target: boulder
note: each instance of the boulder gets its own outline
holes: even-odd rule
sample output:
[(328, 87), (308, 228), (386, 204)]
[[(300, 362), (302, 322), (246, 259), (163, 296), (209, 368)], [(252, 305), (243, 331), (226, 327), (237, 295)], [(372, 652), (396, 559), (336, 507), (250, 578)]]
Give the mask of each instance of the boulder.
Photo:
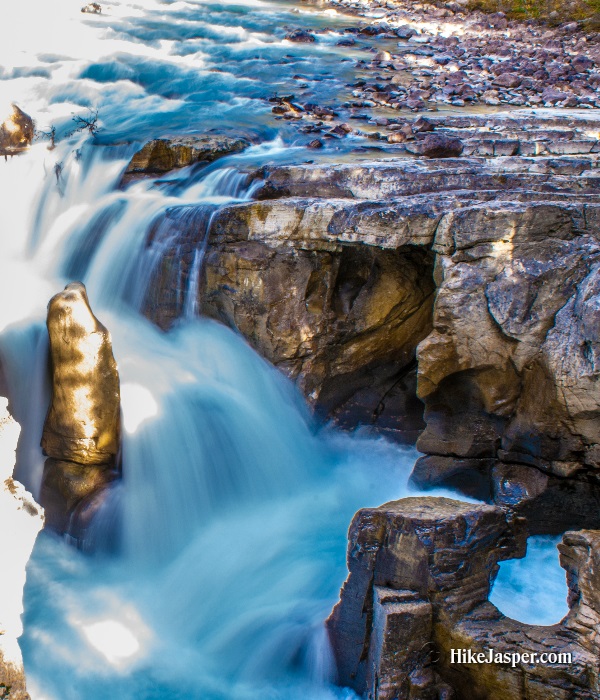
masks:
[(285, 37), (286, 40), (298, 43), (314, 43), (316, 40), (315, 36), (309, 32), (305, 30), (300, 29), (296, 29), (288, 33)]
[(84, 284), (76, 282), (66, 286), (64, 290), (52, 298), (48, 307), (47, 325), (49, 334), (52, 381), (52, 397), (43, 432), (42, 447), (46, 455), (54, 459), (85, 465), (114, 465), (120, 442), (120, 396), (118, 371), (113, 355), (110, 334), (92, 313)]
[[(349, 529), (348, 558), (349, 575), (341, 591), (340, 599), (326, 622), (340, 683), (367, 697), (380, 700), (405, 700), (433, 698), (467, 698), (475, 700), (585, 700), (599, 695), (600, 688), (596, 671), (599, 646), (600, 605), (597, 585), (600, 563), (600, 533), (596, 531), (566, 532), (559, 548), (563, 567), (567, 570), (570, 612), (563, 621), (551, 626), (528, 625), (506, 617), (487, 599), (501, 560), (524, 556), (526, 544), (524, 521), (495, 506), (464, 503), (444, 498), (407, 498), (378, 507), (358, 511)], [(554, 663), (542, 663), (541, 655), (554, 654)], [(469, 655), (482, 655), (478, 664), (469, 660)]]
[(437, 133), (430, 133), (406, 147), (409, 152), (429, 158), (451, 158), (460, 156), (463, 150), (463, 143), (458, 139)]
[(511, 521), (501, 508), (480, 504), (468, 504), (444, 498), (407, 498), (375, 508), (362, 509), (355, 516), (349, 529), (348, 562), (349, 575), (342, 589), (339, 601), (326, 623), (336, 663), (339, 684), (353, 688), (357, 693), (383, 700), (402, 700), (417, 697), (412, 679), (419, 678), (429, 668), (428, 697), (436, 697), (433, 692), (443, 686), (443, 680), (430, 669), (430, 655), (437, 650), (435, 641), (436, 627), (441, 625), (445, 628), (487, 601), (498, 561), (524, 555), (525, 537), (521, 521)]
[(34, 135), (34, 123), (31, 117), (24, 112), (17, 106), (13, 104), (13, 112), (5, 121), (0, 124), (0, 156), (15, 155), (25, 150), (31, 145)]
[(43, 432), (42, 447), (46, 456), (41, 492), (41, 500), (47, 512), (48, 525), (60, 533), (67, 532), (76, 538), (81, 534), (72, 529), (72, 513), (84, 503), (106, 489), (118, 475), (117, 457), (120, 446), (120, 393), (117, 366), (113, 356), (110, 334), (94, 315), (90, 307), (84, 284), (72, 282), (49, 302), (47, 323), (50, 342), (52, 397)]
[(155, 174), (167, 172), (171, 170), (203, 162), (208, 163), (225, 156), (241, 152), (250, 145), (246, 139), (215, 134), (207, 134), (200, 136), (156, 139), (145, 144), (142, 149), (134, 155), (126, 170), (126, 174)]

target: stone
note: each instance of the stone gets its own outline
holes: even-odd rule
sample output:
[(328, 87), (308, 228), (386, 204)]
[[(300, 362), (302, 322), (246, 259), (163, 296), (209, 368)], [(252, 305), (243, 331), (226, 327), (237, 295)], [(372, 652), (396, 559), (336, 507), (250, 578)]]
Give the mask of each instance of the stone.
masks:
[(398, 38), (407, 40), (414, 36), (418, 33), (414, 28), (407, 25), (403, 25), (396, 28), (395, 32)]
[(92, 14), (102, 14), (102, 6), (98, 3), (94, 2), (88, 4), (81, 8), (81, 13)]
[(250, 145), (246, 139), (215, 134), (208, 134), (201, 136), (185, 137), (169, 139), (157, 139), (146, 143), (140, 151), (134, 155), (126, 170), (126, 174), (158, 174), (197, 163), (212, 162), (222, 157), (241, 152)]
[(34, 123), (31, 117), (23, 112), (18, 106), (12, 105), (12, 113), (4, 122), (0, 123), (0, 156), (14, 155), (22, 152), (28, 149), (32, 142), (34, 135)]
[(521, 83), (521, 78), (516, 74), (506, 72), (508, 73), (503, 73), (496, 77), (493, 82), (494, 85), (505, 88), (513, 88), (518, 87)]
[(296, 29), (286, 34), (285, 38), (286, 40), (298, 43), (313, 43), (317, 40), (314, 35), (304, 30), (300, 29)]
[(10, 689), (3, 695), (16, 700), (29, 700), (22, 656), (18, 641), (23, 631), (21, 616), (23, 612), (23, 590), (26, 578), (26, 567), (39, 532), (44, 524), (44, 513), (31, 494), (12, 476), (15, 460), (15, 453), (20, 432), (20, 427), (9, 414), (6, 398), (0, 398), (0, 555), (2, 562), (2, 596), (0, 600), (0, 686), (1, 690)]
[(450, 158), (460, 156), (464, 148), (462, 142), (458, 139), (435, 133), (436, 134), (430, 134), (408, 146), (406, 149), (415, 154), (429, 158)]
[(120, 393), (117, 366), (113, 356), (110, 334), (92, 313), (84, 285), (76, 282), (67, 285), (63, 291), (53, 297), (48, 306), (47, 324), (50, 344), (52, 391), (51, 402), (44, 426), (42, 441), (43, 452), (50, 458), (85, 465), (114, 465), (120, 444)]
[[(433, 498), (409, 498), (357, 512), (348, 533), (348, 577), (326, 625), (335, 659), (338, 683), (366, 697), (393, 700), (458, 697), (479, 700), (585, 700), (599, 696), (600, 688), (596, 671), (600, 644), (600, 596), (597, 585), (600, 568), (600, 531), (583, 530), (566, 533), (559, 547), (561, 564), (567, 572), (569, 613), (562, 621), (548, 627), (525, 624), (506, 617), (487, 600), (500, 561), (525, 555), (526, 547), (524, 521), (511, 515), (506, 509), (482, 504), (470, 504), (439, 497)], [(562, 655), (554, 663), (542, 664), (532, 658), (533, 653), (539, 659), (542, 654)], [(495, 656), (491, 663), (469, 663), (467, 651), (488, 661), (490, 650)], [(456, 658), (457, 650), (464, 650), (465, 659)]]
[[(468, 504), (444, 498), (407, 498), (375, 508), (359, 510), (350, 525), (347, 560), (349, 575), (341, 591), (340, 598), (326, 624), (336, 664), (339, 683), (367, 696), (402, 700), (414, 697), (411, 680), (428, 664), (431, 652), (435, 650), (436, 627), (448, 625), (485, 603), (500, 560), (523, 555), (525, 551), (525, 537), (521, 521), (510, 521), (503, 509), (481, 504)], [(436, 672), (428, 677), (427, 689), (431, 694), (442, 682)], [(382, 688), (382, 694), (378, 696), (376, 688)]]

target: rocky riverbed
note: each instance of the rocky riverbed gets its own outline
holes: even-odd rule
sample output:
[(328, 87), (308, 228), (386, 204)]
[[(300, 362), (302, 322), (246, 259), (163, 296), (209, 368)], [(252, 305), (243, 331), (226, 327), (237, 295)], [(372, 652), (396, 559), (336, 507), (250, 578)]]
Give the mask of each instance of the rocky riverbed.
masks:
[[(303, 75), (296, 76), (300, 90), (294, 96), (273, 96), (273, 111), (278, 118), (297, 122), (301, 132), (315, 136), (310, 145), (316, 149), (327, 139), (361, 134), (378, 141), (396, 144), (413, 140), (414, 133), (407, 121), (407, 113), (451, 112), (459, 108), (492, 112), (498, 108), (555, 107), (590, 109), (600, 106), (600, 74), (596, 66), (600, 56), (599, 34), (582, 31), (577, 21), (553, 28), (533, 20), (528, 22), (508, 21), (502, 13), (488, 14), (466, 11), (466, 3), (450, 2), (437, 6), (425, 3), (405, 4), (394, 2), (357, 3), (350, 0), (332, 0), (329, 4), (342, 12), (356, 16), (356, 25), (347, 27), (339, 36), (338, 44), (348, 48), (354, 63), (354, 81), (347, 84), (348, 98), (333, 104), (313, 104), (301, 96), (310, 86), (303, 83)], [(289, 41), (317, 41), (332, 31), (323, 27), (313, 32), (289, 32)]]

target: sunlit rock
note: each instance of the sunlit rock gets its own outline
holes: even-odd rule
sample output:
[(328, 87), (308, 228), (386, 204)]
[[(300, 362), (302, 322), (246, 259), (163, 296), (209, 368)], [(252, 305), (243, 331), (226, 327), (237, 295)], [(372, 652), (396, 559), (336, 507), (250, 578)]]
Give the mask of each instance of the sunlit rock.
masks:
[(101, 465), (114, 464), (119, 447), (120, 431), (120, 401), (119, 378), (109, 332), (96, 318), (91, 310), (84, 285), (80, 283), (71, 283), (49, 302), (47, 324), (49, 333), (52, 376), (52, 398), (43, 433), (42, 446), (46, 455), (51, 458), (88, 465)]
[(101, 4), (94, 2), (88, 4), (81, 8), (81, 12), (85, 14), (102, 14), (102, 9)]
[(5, 121), (0, 124), (0, 156), (14, 155), (27, 149), (30, 145), (34, 136), (34, 123), (31, 117), (24, 112), (17, 106), (13, 104), (13, 112)]
[(48, 526), (59, 532), (67, 532), (78, 539), (88, 523), (91, 504), (93, 510), (99, 507), (110, 483), (119, 476), (116, 461), (120, 443), (120, 391), (118, 370), (113, 356), (110, 334), (94, 315), (90, 307), (84, 284), (72, 282), (49, 302), (47, 323), (49, 335), (52, 378), (52, 399), (44, 427), (42, 446), (48, 458), (45, 464), (40, 498), (46, 510)]
[(162, 173), (201, 162), (209, 163), (227, 155), (241, 152), (250, 145), (248, 141), (242, 138), (231, 137), (217, 134), (208, 134), (201, 136), (185, 137), (169, 139), (165, 138), (151, 141), (145, 144), (141, 150), (134, 155), (126, 170), (126, 174), (149, 174)]
[(7, 400), (0, 397), (0, 555), (2, 562), (2, 575), (0, 583), (0, 689), (10, 686), (10, 693), (3, 696), (18, 700), (27, 700), (29, 696), (26, 691), (22, 657), (17, 640), (23, 631), (21, 617), (23, 610), (22, 597), (26, 574), (25, 568), (30, 557), (37, 535), (44, 523), (43, 511), (21, 484), (12, 478), (16, 449), (20, 428), (7, 411)]

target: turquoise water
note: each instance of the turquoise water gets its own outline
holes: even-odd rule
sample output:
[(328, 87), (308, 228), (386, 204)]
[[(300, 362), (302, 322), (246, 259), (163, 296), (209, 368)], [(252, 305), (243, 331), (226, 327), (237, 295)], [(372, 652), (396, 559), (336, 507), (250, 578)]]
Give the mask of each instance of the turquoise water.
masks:
[[(78, 2), (40, 0), (9, 7), (10, 31), (0, 47), (0, 105), (15, 100), (36, 118), (41, 131), (55, 125), (60, 143), (51, 151), (42, 140), (24, 157), (0, 163), (0, 187), (6, 203), (0, 209), (0, 354), (8, 375), (12, 411), (23, 427), (16, 476), (37, 495), (44, 461), (38, 444), (47, 406), (45, 308), (49, 298), (75, 277), (84, 280), (95, 312), (111, 331), (122, 383), (124, 477), (98, 515), (88, 544), (97, 554), (85, 555), (48, 533), (41, 534), (29, 567), (22, 646), (33, 700), (160, 699), (321, 700), (351, 696), (332, 685), (333, 669), (323, 626), (346, 575), (346, 530), (355, 510), (403, 497), (416, 452), (381, 440), (337, 433), (317, 425), (294, 387), (231, 331), (199, 317), (192, 274), (182, 323), (167, 335), (154, 328), (140, 313), (162, 248), (146, 246), (148, 229), (167, 209), (181, 212), (192, 206), (204, 222), (216, 206), (252, 196), (239, 177), (240, 168), (278, 161), (306, 160), (305, 137), (271, 115), (268, 95), (302, 92), (304, 101), (340, 100), (352, 52), (335, 45), (349, 20), (325, 10), (289, 2), (162, 2), (143, 0), (112, 3), (101, 16), (81, 15)], [(213, 127), (247, 136), (256, 143), (247, 154), (230, 158), (204, 171), (183, 170), (172, 183), (140, 182), (124, 191), (118, 187), (125, 166), (140, 141), (165, 134), (202, 132)], [(98, 109), (100, 131), (95, 142), (82, 132), (69, 137), (75, 115), (85, 115)], [(291, 44), (284, 39), (287, 29), (299, 27), (320, 28), (315, 45)], [(520, 585), (502, 571), (494, 593)], [(200, 234), (194, 264), (200, 275), (204, 240)], [(556, 571), (557, 560), (545, 557), (533, 566)], [(329, 149), (347, 148), (332, 140)]]

